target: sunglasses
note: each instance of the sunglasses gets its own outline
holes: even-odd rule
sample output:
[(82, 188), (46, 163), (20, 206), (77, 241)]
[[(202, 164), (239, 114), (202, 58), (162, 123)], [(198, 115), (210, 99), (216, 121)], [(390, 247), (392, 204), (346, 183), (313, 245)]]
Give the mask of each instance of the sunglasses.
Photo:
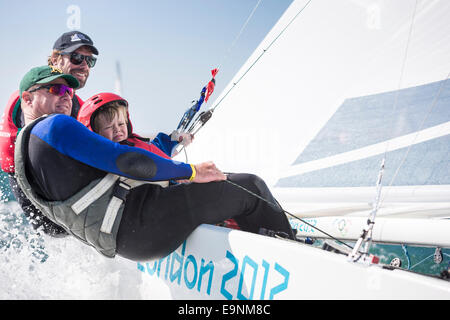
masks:
[(95, 66), (97, 59), (96, 57), (90, 56), (86, 56), (79, 53), (74, 52), (70, 53), (62, 52), (59, 54), (64, 55), (70, 55), (70, 62), (75, 65), (79, 65), (85, 60), (89, 68), (93, 68)]
[(48, 89), (48, 92), (54, 95), (60, 96), (64, 96), (66, 92), (69, 94), (70, 98), (73, 98), (74, 94), (73, 88), (68, 87), (68, 86), (61, 84), (48, 84), (50, 85), (45, 85), (41, 86), (29, 91), (30, 93), (39, 90), (44, 89)]

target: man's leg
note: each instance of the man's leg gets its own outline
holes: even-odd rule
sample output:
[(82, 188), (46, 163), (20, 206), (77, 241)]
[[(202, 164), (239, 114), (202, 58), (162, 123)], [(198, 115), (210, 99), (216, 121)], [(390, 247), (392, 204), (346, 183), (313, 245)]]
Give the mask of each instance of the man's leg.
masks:
[[(268, 204), (243, 190), (225, 181), (218, 182), (182, 184), (165, 188), (146, 185), (129, 194), (118, 236), (118, 252), (123, 256), (136, 259), (147, 257), (163, 257), (177, 248), (199, 224), (216, 224), (230, 218), (234, 218), (238, 223), (243, 231), (258, 233), (261, 228), (284, 232), (293, 240), (294, 236), (287, 218), (280, 209)], [(274, 199), (263, 180), (252, 174), (229, 174), (228, 179), (274, 203)]]

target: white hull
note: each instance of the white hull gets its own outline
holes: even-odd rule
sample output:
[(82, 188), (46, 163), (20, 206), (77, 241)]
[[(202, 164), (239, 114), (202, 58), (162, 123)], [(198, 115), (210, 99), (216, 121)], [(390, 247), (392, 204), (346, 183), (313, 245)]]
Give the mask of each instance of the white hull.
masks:
[(231, 299), (235, 300), (284, 299), (450, 299), (450, 282), (401, 270), (387, 270), (378, 265), (366, 265), (349, 262), (346, 256), (329, 252), (305, 244), (262, 236), (240, 231), (206, 225), (202, 225), (193, 233), (181, 247), (164, 259), (138, 263), (136, 272), (141, 278), (140, 292), (143, 297), (151, 299)]

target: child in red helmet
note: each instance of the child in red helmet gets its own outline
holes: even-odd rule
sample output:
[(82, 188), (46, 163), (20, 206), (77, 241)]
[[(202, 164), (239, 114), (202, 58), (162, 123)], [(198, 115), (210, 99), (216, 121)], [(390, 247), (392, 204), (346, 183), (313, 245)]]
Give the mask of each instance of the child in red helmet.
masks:
[(151, 142), (150, 139), (142, 137), (134, 133), (131, 124), (128, 109), (128, 102), (121, 97), (113, 93), (99, 93), (86, 100), (80, 109), (77, 119), (91, 130), (115, 142), (145, 149), (166, 158), (171, 158), (174, 154), (175, 147), (180, 143), (186, 146), (192, 141), (191, 135), (185, 134), (174, 137), (169, 136), (163, 133), (159, 133), (157, 137)]
[(93, 131), (110, 140), (119, 143), (128, 138), (128, 121), (127, 110), (126, 106), (116, 101), (103, 106), (103, 108), (97, 112), (92, 124)]

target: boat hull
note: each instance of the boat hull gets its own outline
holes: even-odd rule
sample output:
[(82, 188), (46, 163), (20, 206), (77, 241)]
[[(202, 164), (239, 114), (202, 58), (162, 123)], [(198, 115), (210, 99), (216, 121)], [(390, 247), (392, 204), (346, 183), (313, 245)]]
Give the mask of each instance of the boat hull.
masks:
[(225, 228), (207, 225), (202, 225), (175, 251), (163, 259), (137, 263), (136, 271), (142, 279), (139, 290), (144, 298), (155, 299), (213, 299), (236, 300), (309, 299), (450, 299), (450, 282), (398, 269), (386, 268), (380, 265), (368, 265), (349, 262), (346, 256), (322, 250), (316, 247), (283, 239), (277, 239)]

